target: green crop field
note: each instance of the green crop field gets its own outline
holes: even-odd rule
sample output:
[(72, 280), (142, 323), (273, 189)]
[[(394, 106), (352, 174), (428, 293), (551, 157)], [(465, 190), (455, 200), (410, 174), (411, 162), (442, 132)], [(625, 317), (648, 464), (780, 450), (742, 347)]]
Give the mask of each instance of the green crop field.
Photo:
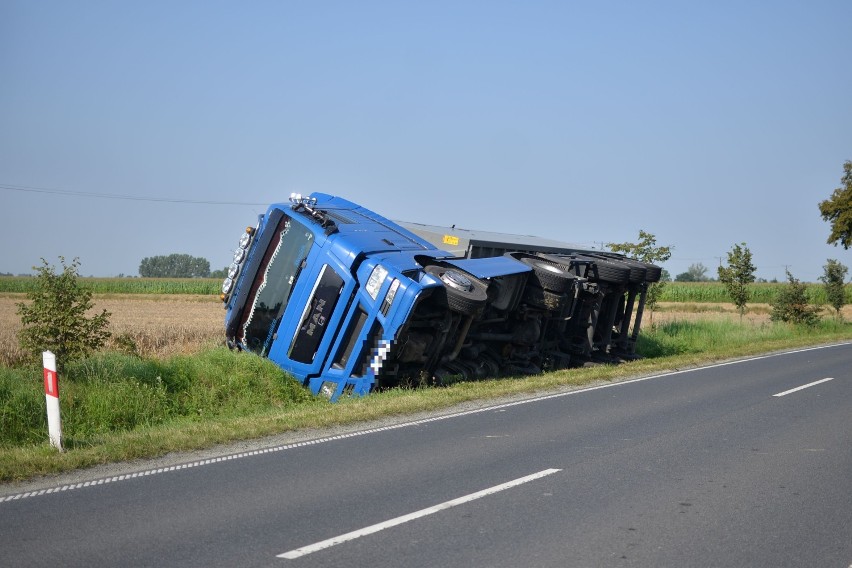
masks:
[[(173, 294), (216, 295), (220, 294), (221, 278), (99, 278), (89, 277), (79, 279), (81, 284), (90, 287), (95, 294)], [(722, 283), (718, 282), (684, 283), (678, 282), (667, 282), (660, 301), (667, 302), (723, 303), (731, 301)], [(756, 283), (749, 285), (750, 294), (749, 303), (770, 303), (787, 283)], [(0, 277), (0, 293), (26, 293), (34, 288), (36, 281), (34, 277), (9, 277)], [(821, 304), (826, 303), (824, 284), (806, 284), (808, 296), (812, 303)], [(852, 283), (846, 286), (846, 302), (852, 304)]]
[[(79, 283), (90, 288), (96, 294), (171, 294), (216, 295), (220, 294), (221, 279), (216, 278), (91, 278), (79, 278)], [(37, 281), (36, 277), (0, 277), (0, 293), (27, 293), (34, 289)]]
[[(691, 283), (669, 282), (665, 284), (660, 301), (667, 302), (724, 303), (732, 301), (724, 286), (721, 282), (709, 282)], [(750, 292), (749, 303), (771, 303), (776, 297), (779, 291), (789, 284), (786, 283), (753, 283), (748, 286)], [(808, 297), (811, 303), (822, 304), (827, 303), (825, 289), (823, 284), (806, 284)], [(852, 285), (845, 285), (846, 303), (852, 303)]]

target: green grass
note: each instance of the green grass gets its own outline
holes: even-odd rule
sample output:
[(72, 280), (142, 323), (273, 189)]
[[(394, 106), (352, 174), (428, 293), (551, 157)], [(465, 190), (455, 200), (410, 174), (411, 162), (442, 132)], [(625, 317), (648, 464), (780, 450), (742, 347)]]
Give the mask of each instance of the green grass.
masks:
[(852, 340), (852, 325), (826, 321), (811, 329), (775, 324), (754, 325), (732, 321), (673, 322), (650, 326), (639, 338), (638, 351), (646, 358), (620, 365), (565, 370), (531, 377), (455, 384), (449, 387), (410, 390), (398, 389), (333, 404), (310, 396), (308, 392), (267, 360), (214, 347), (198, 355), (154, 361), (110, 353), (101, 354), (69, 367), (59, 378), (65, 452), (58, 453), (48, 445), (41, 369), (0, 369), (0, 481), (10, 481), (108, 462), (158, 456), (170, 452), (202, 448), (239, 439), (247, 439), (299, 429), (324, 427), (445, 408), (467, 401), (495, 399), (650, 374), (781, 349)]
[[(769, 322), (761, 324), (740, 323), (733, 319), (698, 321), (674, 321), (659, 325), (652, 325), (641, 334), (638, 341), (637, 350), (650, 360), (677, 356), (706, 355), (716, 357), (731, 352), (746, 354), (815, 342), (829, 342), (833, 339), (852, 338), (852, 323), (839, 323), (833, 320), (823, 320), (813, 328), (802, 327), (779, 323)], [(754, 350), (749, 346), (754, 343)]]
[[(223, 348), (211, 348), (195, 356), (177, 356), (162, 361), (145, 359), (117, 353), (103, 353), (69, 365), (60, 374), (60, 401), (62, 417), (63, 445), (71, 451), (96, 446), (114, 435), (175, 424), (202, 423), (209, 419), (240, 417), (271, 410), (278, 411), (308, 401), (312, 398), (303, 387), (266, 359), (233, 353)], [(45, 399), (41, 368), (0, 368), (0, 450), (43, 444), (46, 428)]]
[[(106, 278), (82, 277), (77, 280), (81, 286), (88, 287), (94, 294), (176, 294), (219, 295), (222, 283), (220, 278)], [(33, 277), (8, 277), (0, 277), (0, 293), (28, 293), (35, 289), (37, 278)]]

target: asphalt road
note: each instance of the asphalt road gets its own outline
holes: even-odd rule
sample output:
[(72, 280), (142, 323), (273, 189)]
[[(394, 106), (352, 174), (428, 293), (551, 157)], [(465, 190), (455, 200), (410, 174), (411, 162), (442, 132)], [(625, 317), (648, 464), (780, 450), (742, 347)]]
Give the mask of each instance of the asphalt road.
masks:
[(0, 497), (0, 566), (212, 566), (345, 567), (723, 566), (852, 566), (852, 343), (753, 359), (496, 406), (306, 442), (301, 442), (168, 468)]

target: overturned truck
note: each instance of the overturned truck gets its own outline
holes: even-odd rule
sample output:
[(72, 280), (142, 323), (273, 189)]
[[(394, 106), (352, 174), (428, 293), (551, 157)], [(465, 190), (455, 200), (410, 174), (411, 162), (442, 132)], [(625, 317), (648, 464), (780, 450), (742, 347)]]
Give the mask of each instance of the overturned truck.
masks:
[(292, 195), (289, 203), (275, 203), (242, 236), (222, 288), (227, 345), (267, 357), (308, 386), (313, 393), (335, 399), (403, 385), (440, 385), (458, 381), (533, 374), (599, 362), (617, 362), (634, 357), (648, 285), (660, 279), (661, 267), (616, 255), (536, 238), (396, 222), (340, 197), (316, 193), (309, 196)]

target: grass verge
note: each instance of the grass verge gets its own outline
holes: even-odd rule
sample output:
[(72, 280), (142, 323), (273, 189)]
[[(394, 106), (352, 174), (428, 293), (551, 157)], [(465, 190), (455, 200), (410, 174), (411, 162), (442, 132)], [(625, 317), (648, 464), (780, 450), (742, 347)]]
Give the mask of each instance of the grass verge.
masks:
[(47, 444), (41, 369), (0, 369), (0, 481), (13, 481), (111, 462), (160, 456), (170, 452), (207, 448), (217, 444), (309, 428), (320, 428), (441, 409), (473, 400), (489, 400), (624, 379), (784, 349), (852, 340), (852, 325), (826, 321), (811, 329), (777, 324), (754, 325), (732, 321), (673, 321), (651, 326), (640, 338), (638, 350), (646, 358), (615, 366), (606, 365), (557, 371), (536, 376), (454, 384), (444, 388), (387, 391), (334, 404), (313, 397), (268, 361), (249, 355), (232, 353), (222, 348), (211, 348), (195, 356), (172, 357), (163, 361), (148, 360), (112, 353), (101, 354), (67, 369), (67, 380), (60, 386), (65, 452), (57, 452)]

